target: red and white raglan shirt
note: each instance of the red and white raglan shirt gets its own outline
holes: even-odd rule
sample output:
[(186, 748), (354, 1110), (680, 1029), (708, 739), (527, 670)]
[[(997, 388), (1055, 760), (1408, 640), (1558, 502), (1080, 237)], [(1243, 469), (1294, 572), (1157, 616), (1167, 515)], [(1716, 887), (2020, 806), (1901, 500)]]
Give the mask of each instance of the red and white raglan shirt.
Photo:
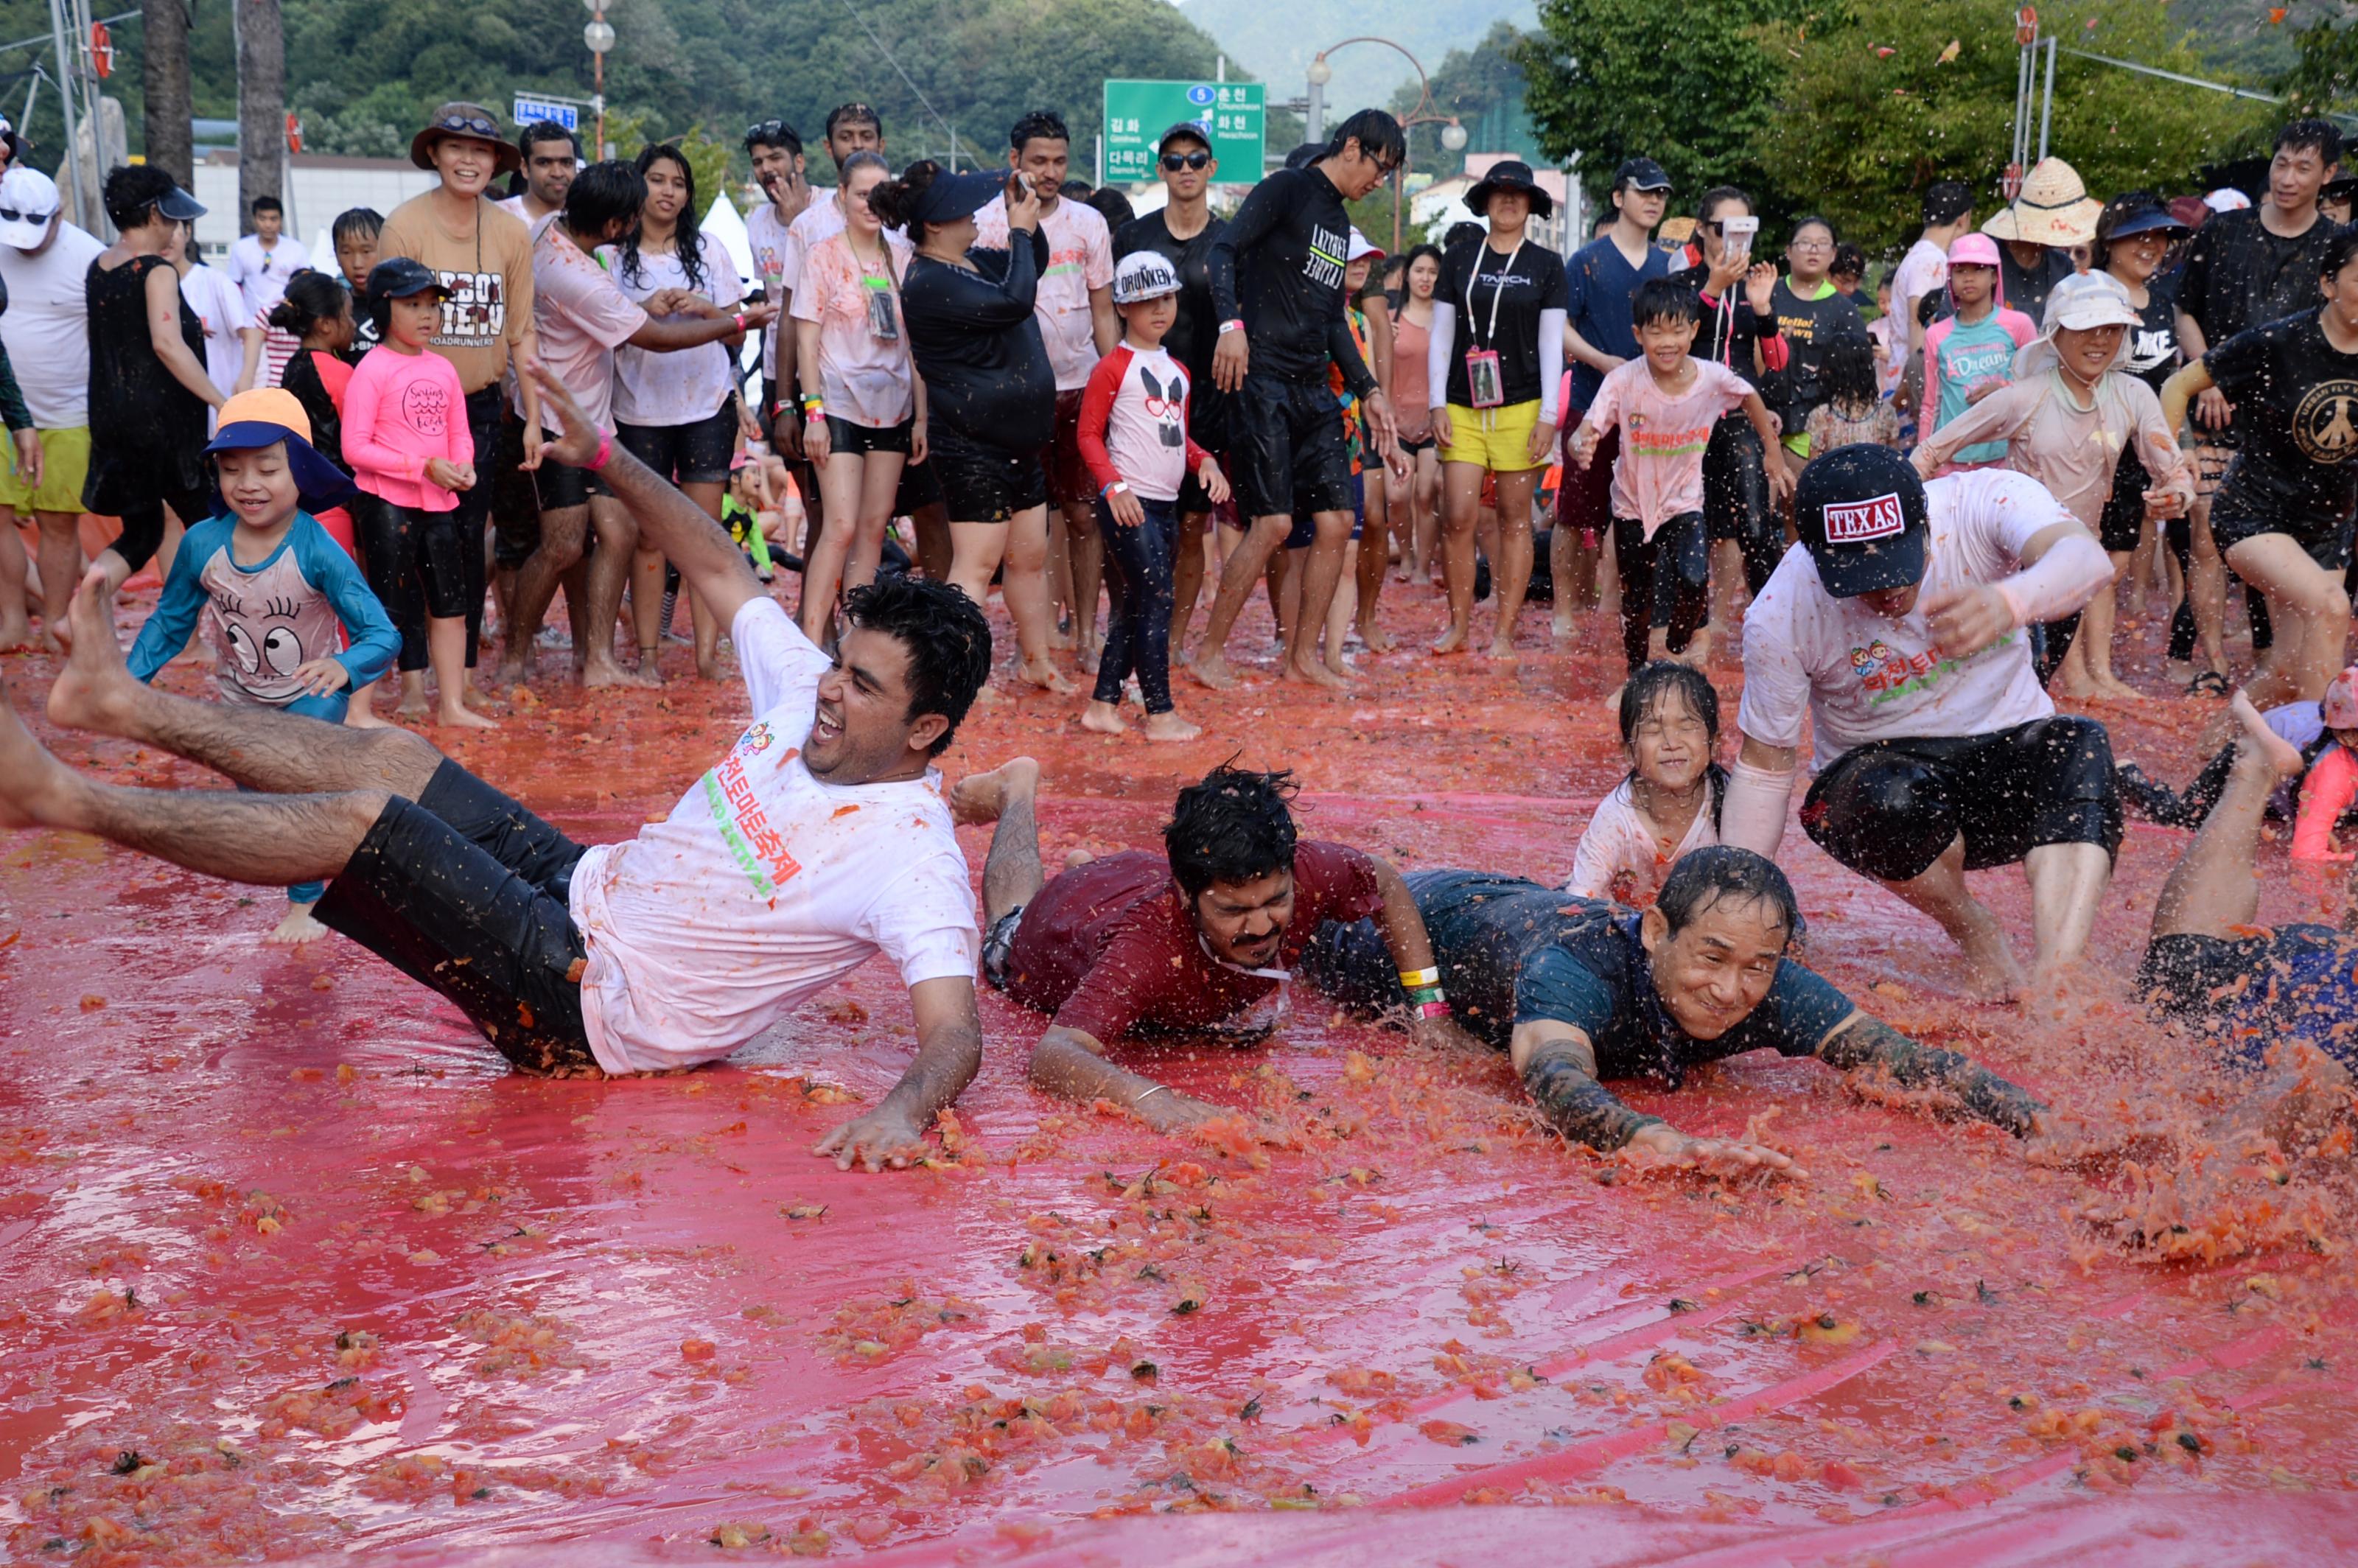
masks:
[(1093, 368), (1084, 392), (1077, 438), (1080, 452), (1101, 494), (1120, 481), (1143, 501), (1174, 503), (1189, 472), (1198, 471), (1209, 455), (1188, 436), (1187, 412), (1190, 385), (1185, 369), (1163, 348), (1140, 349), (1125, 340)]

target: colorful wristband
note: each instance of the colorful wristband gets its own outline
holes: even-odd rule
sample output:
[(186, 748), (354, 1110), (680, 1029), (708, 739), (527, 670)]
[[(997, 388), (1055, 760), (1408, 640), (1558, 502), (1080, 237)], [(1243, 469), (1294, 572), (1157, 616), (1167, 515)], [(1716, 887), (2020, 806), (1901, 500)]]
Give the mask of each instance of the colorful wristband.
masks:
[(1438, 986), (1442, 974), (1437, 967), (1429, 967), (1419, 969), (1400, 971), (1400, 979), (1404, 988), (1412, 989)]
[(603, 470), (610, 460), (613, 450), (613, 438), (611, 433), (601, 429), (600, 433), (600, 443), (597, 452), (585, 467), (590, 471), (599, 471)]
[(1419, 1016), (1424, 1020), (1453, 1017), (1453, 1010), (1445, 1000), (1434, 1000), (1422, 1004), (1417, 1010)]
[(1223, 336), (1235, 331), (1242, 330), (1245, 325), (1239, 318), (1221, 322), (1217, 329), (1217, 334)]

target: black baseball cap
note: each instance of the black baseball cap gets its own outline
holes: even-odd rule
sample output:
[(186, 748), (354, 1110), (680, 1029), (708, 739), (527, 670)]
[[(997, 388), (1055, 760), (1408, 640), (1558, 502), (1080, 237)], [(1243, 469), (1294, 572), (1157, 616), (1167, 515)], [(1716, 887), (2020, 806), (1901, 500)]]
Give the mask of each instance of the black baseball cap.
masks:
[(1650, 157), (1639, 157), (1627, 159), (1617, 168), (1613, 189), (1633, 189), (1643, 191), (1668, 190), (1671, 188), (1671, 181), (1660, 165)]
[(447, 297), (450, 292), (436, 273), (414, 258), (402, 256), (389, 258), (376, 264), (369, 273), (365, 287), (367, 295), (372, 298), (389, 299), (408, 297), (429, 291)]
[(1167, 149), (1174, 141), (1192, 141), (1201, 146), (1208, 152), (1211, 148), (1210, 135), (1202, 123), (1191, 120), (1182, 120), (1165, 130), (1156, 143), (1156, 150), (1158, 154)]
[(1003, 193), (1008, 178), (1006, 170), (938, 174), (915, 198), (910, 218), (927, 224), (946, 223), (972, 214)]
[(1834, 449), (1813, 457), (1799, 479), (1794, 503), (1795, 525), (1828, 594), (1840, 600), (1921, 582), (1928, 562), (1929, 514), (1924, 484), (1910, 463), (1895, 449), (1863, 442)]

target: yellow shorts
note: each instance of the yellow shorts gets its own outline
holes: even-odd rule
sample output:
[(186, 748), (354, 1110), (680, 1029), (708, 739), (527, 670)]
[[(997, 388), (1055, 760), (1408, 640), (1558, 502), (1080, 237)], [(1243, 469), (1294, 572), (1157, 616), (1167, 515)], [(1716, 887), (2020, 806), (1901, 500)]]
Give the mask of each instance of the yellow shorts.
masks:
[(16, 471), (13, 442), (0, 445), (7, 459), (6, 471), (0, 473), (0, 504), (21, 514), (35, 511), (78, 514), (83, 511), (81, 496), (90, 457), (91, 438), (87, 427), (40, 430), (38, 436), (43, 453), (42, 476), (38, 491), (27, 484)]
[(1538, 421), (1541, 404), (1535, 399), (1493, 408), (1478, 410), (1451, 403), (1446, 409), (1452, 427), (1453, 440), (1440, 449), (1441, 461), (1470, 463), (1495, 472), (1520, 472), (1546, 467), (1553, 454), (1545, 454), (1535, 463), (1529, 455), (1529, 440)]

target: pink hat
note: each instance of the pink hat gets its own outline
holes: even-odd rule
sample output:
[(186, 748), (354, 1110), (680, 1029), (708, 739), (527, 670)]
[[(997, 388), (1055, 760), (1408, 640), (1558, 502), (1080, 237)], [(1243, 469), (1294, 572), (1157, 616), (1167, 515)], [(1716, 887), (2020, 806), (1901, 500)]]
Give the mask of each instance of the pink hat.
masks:
[(1971, 265), (1996, 267), (2000, 265), (2000, 256), (1996, 241), (1985, 233), (1969, 232), (1958, 236), (1951, 243), (1947, 258), (1950, 265)]
[(2351, 666), (2331, 679), (2325, 689), (2320, 703), (2322, 721), (2329, 730), (2358, 729), (2358, 666)]

